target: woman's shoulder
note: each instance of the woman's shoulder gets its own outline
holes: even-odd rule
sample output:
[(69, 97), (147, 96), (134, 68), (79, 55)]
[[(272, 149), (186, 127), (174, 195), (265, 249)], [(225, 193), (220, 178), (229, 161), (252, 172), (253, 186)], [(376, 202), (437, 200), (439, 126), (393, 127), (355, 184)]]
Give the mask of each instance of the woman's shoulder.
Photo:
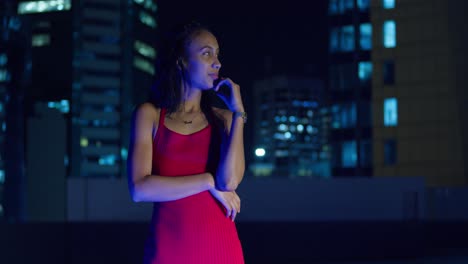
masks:
[(135, 107), (134, 112), (134, 117), (137, 121), (139, 120), (143, 121), (144, 120), (152, 120), (157, 123), (161, 109), (156, 107), (152, 103), (148, 102), (145, 102)]

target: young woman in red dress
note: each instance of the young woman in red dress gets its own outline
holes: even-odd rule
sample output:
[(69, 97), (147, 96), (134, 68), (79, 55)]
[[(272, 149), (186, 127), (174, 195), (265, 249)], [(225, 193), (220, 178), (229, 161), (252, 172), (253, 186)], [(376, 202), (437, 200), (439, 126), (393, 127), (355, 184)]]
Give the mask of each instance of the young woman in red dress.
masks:
[[(245, 168), (243, 132), (246, 115), (241, 97), (240, 86), (230, 79), (220, 77), (219, 44), (212, 32), (196, 23), (190, 23), (175, 29), (163, 48), (159, 51), (156, 72), (157, 77), (150, 102), (144, 103), (137, 108), (133, 116), (131, 141), (129, 150), (128, 169), (129, 189), (134, 202), (154, 202), (151, 230), (145, 252), (145, 263), (160, 264), (240, 264), (244, 262), (242, 249), (234, 221), (235, 217), (240, 211), (240, 199), (235, 190), (242, 180)], [(209, 93), (215, 94), (226, 104), (227, 109), (214, 107), (206, 99)]]

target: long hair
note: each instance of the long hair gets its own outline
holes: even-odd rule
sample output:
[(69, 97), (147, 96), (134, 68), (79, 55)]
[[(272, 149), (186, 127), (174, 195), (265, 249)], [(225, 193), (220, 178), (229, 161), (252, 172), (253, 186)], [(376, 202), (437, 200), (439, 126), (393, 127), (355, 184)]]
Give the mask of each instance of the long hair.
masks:
[[(178, 25), (171, 31), (163, 35), (164, 40), (160, 44), (155, 67), (156, 71), (154, 82), (150, 92), (150, 102), (159, 108), (166, 108), (169, 114), (177, 111), (182, 103), (184, 89), (183, 84), (189, 81), (182, 66), (182, 61), (187, 55), (187, 48), (195, 36), (203, 31), (212, 32), (208, 28), (195, 21)], [(206, 108), (206, 95), (202, 95), (202, 107)]]

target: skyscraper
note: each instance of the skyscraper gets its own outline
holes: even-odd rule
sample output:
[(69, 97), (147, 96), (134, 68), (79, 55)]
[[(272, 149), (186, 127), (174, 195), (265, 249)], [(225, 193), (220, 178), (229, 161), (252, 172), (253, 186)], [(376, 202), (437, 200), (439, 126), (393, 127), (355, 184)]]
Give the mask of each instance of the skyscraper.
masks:
[[(157, 53), (154, 47), (156, 36), (156, 18), (157, 6), (153, 0), (116, 1), (110, 0), (52, 0), (48, 1), (22, 1), (18, 3), (17, 13), (31, 24), (32, 32), (32, 84), (26, 93), (27, 113), (31, 120), (27, 124), (59, 124), (57, 116), (44, 110), (43, 106), (55, 109), (65, 117), (65, 137), (57, 136), (55, 140), (49, 138), (51, 146), (58, 145), (66, 145), (64, 161), (55, 165), (62, 176), (53, 177), (58, 182), (48, 186), (59, 186), (58, 181), (68, 177), (120, 178), (125, 176), (125, 168), (132, 110), (136, 104), (141, 103), (145, 98), (155, 73), (153, 63)], [(29, 183), (36, 182), (30, 177), (40, 177), (28, 170)], [(38, 149), (31, 140), (26, 149)], [(35, 197), (36, 193), (28, 193), (28, 197)], [(37, 142), (38, 146), (44, 146), (44, 142)], [(36, 215), (38, 219), (44, 219), (43, 216)], [(66, 167), (63, 171), (59, 167)]]
[(337, 176), (372, 176), (372, 130), (371, 111), (372, 77), (373, 65), (371, 58), (373, 28), (370, 22), (370, 0), (329, 0), (329, 71), (328, 96), (328, 110), (331, 118), (329, 142), (331, 146), (332, 164), (332, 175)]
[(293, 77), (289, 76), (275, 76), (262, 80), (256, 81), (253, 88), (255, 104), (254, 113), (254, 139), (255, 157), (250, 167), (251, 172), (256, 176), (298, 177), (307, 176), (326, 177), (330, 176), (328, 151), (326, 143), (326, 130), (320, 110), (323, 103), (323, 95), (324, 87), (322, 82), (317, 79)]
[(30, 79), (30, 68), (31, 56), (29, 27), (18, 18), (15, 11), (13, 1), (2, 1), (0, 5), (0, 123), (0, 219), (5, 215), (9, 221), (23, 220), (25, 215), (24, 201), (22, 194), (25, 189), (25, 177), (24, 164), (25, 160), (24, 145), (24, 112), (23, 106), (25, 89), (29, 83)]
[(468, 29), (466, 15), (468, 8), (467, 1), (462, 0), (396, 1), (377, 1), (371, 8), (371, 20), (374, 30), (372, 62), (375, 67), (372, 86), (374, 119), (373, 126), (374, 171), (376, 176), (425, 176), (429, 186), (455, 186), (468, 184), (468, 119), (467, 110), (468, 94), (466, 90), (467, 63)]

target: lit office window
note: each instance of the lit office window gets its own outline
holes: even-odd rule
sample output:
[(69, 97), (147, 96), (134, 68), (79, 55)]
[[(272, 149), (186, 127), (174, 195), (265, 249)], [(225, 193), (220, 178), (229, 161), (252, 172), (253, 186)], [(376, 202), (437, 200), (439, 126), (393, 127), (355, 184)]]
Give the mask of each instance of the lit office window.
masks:
[(356, 167), (357, 163), (357, 148), (356, 141), (344, 141), (342, 147), (342, 167), (346, 168), (355, 167)]
[(398, 103), (396, 98), (388, 98), (384, 100), (384, 125), (387, 126), (397, 126), (398, 124)]
[(2, 53), (1, 55), (0, 53), (0, 66), (2, 66), (6, 65), (6, 64), (8, 60), (8, 59), (7, 55)]
[(83, 147), (87, 147), (89, 144), (89, 142), (87, 138), (82, 137), (80, 140), (80, 146)]
[(5, 171), (4, 170), (0, 170), (0, 183), (4, 183), (5, 181)]
[(372, 62), (368, 61), (360, 61), (358, 65), (358, 74), (361, 84), (367, 84), (371, 82), (372, 74)]
[(157, 24), (156, 25), (156, 20), (149, 14), (143, 11), (140, 11), (139, 18), (142, 23), (150, 27), (155, 28), (156, 28)]
[(344, 13), (349, 10), (353, 10), (354, 8), (354, 0), (341, 0), (340, 3), (341, 14), (342, 13)]
[(370, 50), (372, 47), (372, 25), (369, 23), (365, 23), (360, 25), (360, 46), (362, 50)]
[(354, 6), (354, 0), (330, 0), (329, 3), (329, 13), (330, 15), (339, 14), (343, 14), (347, 12), (349, 10), (353, 10)]
[(358, 7), (361, 11), (365, 11), (369, 10), (370, 4), (370, 0), (357, 0), (357, 3)]
[(134, 2), (146, 8), (147, 9), (152, 11), (155, 12), (157, 11), (157, 6), (155, 2), (152, 1), (154, 0), (134, 0)]
[(154, 75), (155, 73), (154, 65), (146, 60), (136, 57), (135, 56), (133, 63), (134, 67), (138, 68), (138, 69), (151, 75)]
[(32, 45), (33, 47), (37, 47), (46, 46), (50, 44), (50, 35), (46, 34), (37, 34), (32, 36)]
[(395, 0), (382, 0), (382, 4), (384, 9), (390, 9), (395, 8)]
[(71, 10), (71, 0), (50, 0), (48, 1), (30, 1), (22, 2), (18, 4), (18, 14), (26, 14), (34, 13), (53, 12)]
[(384, 22), (383, 29), (383, 43), (385, 48), (392, 48), (396, 47), (396, 25), (395, 21), (391, 20), (388, 20)]
[(5, 69), (0, 69), (0, 82), (9, 82), (11, 80), (11, 76), (9, 72)]
[(343, 26), (341, 30), (341, 51), (346, 52), (353, 51), (355, 47), (355, 38), (354, 27), (351, 25), (347, 25), (349, 26)]
[(265, 149), (263, 148), (256, 148), (255, 151), (255, 155), (258, 157), (264, 157), (266, 153)]
[(149, 45), (141, 41), (137, 40), (134, 43), (134, 47), (135, 51), (136, 51), (142, 55), (151, 59), (154, 59), (156, 56), (156, 52), (154, 48), (153, 48)]
[(329, 14), (331, 15), (340, 13), (339, 12), (339, 7), (338, 9), (339, 0), (330, 0), (329, 3)]
[(67, 100), (62, 100), (58, 102), (50, 101), (52, 102), (48, 102), (48, 106), (49, 108), (53, 108), (58, 110), (62, 113), (69, 113), (70, 109), (69, 101)]
[(331, 53), (333, 53), (339, 51), (339, 43), (340, 29), (335, 27), (331, 29), (330, 34), (329, 48)]
[(395, 69), (394, 61), (392, 60), (385, 60), (383, 63), (383, 83), (386, 85), (391, 85), (395, 84)]
[(354, 103), (349, 103), (351, 104), (336, 105), (332, 106), (331, 112), (332, 122), (331, 126), (335, 129), (346, 128), (350, 128), (355, 127), (357, 118), (356, 104)]
[(100, 157), (98, 162), (100, 166), (101, 165), (106, 166), (112, 165), (115, 165), (116, 163), (117, 158), (116, 155), (111, 154), (109, 155), (105, 155)]
[(384, 141), (384, 164), (388, 166), (395, 165), (397, 161), (397, 147), (396, 140), (392, 139), (388, 139)]
[(121, 156), (122, 160), (127, 160), (128, 156), (128, 149), (126, 148), (122, 148), (121, 151)]

